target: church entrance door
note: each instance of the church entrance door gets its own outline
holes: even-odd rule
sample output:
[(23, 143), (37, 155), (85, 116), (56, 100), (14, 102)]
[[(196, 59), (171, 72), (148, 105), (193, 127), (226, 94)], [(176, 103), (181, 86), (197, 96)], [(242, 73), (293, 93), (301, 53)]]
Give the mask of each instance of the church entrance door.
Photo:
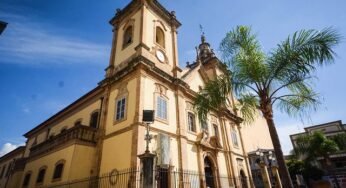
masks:
[(204, 166), (206, 185), (207, 188), (213, 188), (217, 187), (215, 185), (215, 178), (214, 169), (212, 163), (208, 157), (207, 156), (204, 160)]

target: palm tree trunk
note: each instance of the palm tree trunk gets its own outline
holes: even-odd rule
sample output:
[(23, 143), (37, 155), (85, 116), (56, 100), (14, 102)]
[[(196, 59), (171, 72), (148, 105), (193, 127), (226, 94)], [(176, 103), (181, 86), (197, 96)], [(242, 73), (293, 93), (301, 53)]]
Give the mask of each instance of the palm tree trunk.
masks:
[(281, 177), (282, 183), (284, 188), (293, 188), (293, 185), (287, 168), (283, 155), (279, 138), (277, 132), (272, 115), (265, 115), (264, 113), (264, 118), (266, 119), (269, 130), (274, 148), (279, 168), (279, 172)]

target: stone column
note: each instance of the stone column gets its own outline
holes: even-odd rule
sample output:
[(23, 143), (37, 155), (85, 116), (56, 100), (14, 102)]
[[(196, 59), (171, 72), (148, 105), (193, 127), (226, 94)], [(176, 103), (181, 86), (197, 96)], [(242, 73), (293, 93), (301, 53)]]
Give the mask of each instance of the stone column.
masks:
[(272, 166), (271, 168), (273, 176), (274, 176), (275, 180), (275, 188), (282, 188), (282, 185), (281, 180), (279, 174), (278, 167), (276, 166)]
[(147, 151), (143, 154), (138, 156), (140, 159), (142, 166), (142, 172), (143, 174), (142, 179), (142, 188), (154, 188), (154, 160), (156, 156), (156, 155)]
[(262, 161), (261, 160), (260, 165), (262, 178), (263, 180), (264, 188), (271, 188), (271, 183), (269, 177), (268, 171), (266, 166), (264, 162)]

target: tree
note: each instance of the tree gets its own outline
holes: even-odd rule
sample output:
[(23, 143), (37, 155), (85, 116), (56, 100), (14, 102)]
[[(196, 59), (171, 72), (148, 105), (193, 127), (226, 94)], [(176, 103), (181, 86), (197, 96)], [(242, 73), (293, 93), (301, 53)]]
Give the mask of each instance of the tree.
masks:
[[(337, 143), (335, 142), (331, 139), (326, 138), (324, 134), (321, 132), (314, 132), (313, 134), (309, 134), (300, 136), (296, 139), (296, 145), (295, 152), (296, 152), (298, 156), (300, 156), (306, 161), (311, 164), (313, 162), (317, 161), (318, 156), (319, 157), (323, 157), (324, 162), (326, 169), (330, 169), (331, 164), (329, 155), (335, 153), (340, 150), (339, 149)], [(335, 175), (333, 173), (333, 177), (335, 181), (338, 188), (340, 188), (340, 186)]]
[(323, 175), (324, 175), (324, 171), (317, 167), (312, 165), (304, 160), (304, 161), (299, 160), (295, 159), (291, 159), (286, 162), (291, 178), (294, 179), (296, 179), (296, 175), (302, 175), (304, 179), (305, 182), (308, 182), (309, 179), (318, 180), (320, 180)]
[[(224, 74), (206, 83), (205, 87), (199, 92), (195, 100), (195, 108), (201, 121), (205, 120), (210, 110), (219, 110), (223, 108), (234, 108), (236, 112), (238, 111), (245, 122), (252, 122), (259, 110), (266, 120), (270, 133), (278, 163), (283, 185), (287, 187), (293, 187), (283, 156), (283, 154), (273, 118), (274, 113), (273, 104), (277, 105), (279, 109), (291, 116), (303, 115), (307, 113), (311, 110), (315, 110), (319, 103), (318, 94), (313, 91), (311, 84), (313, 78), (313, 74), (317, 67), (333, 62), (335, 54), (333, 47), (337, 45), (341, 38), (335, 30), (328, 28), (321, 31), (309, 30), (303, 30), (296, 32), (281, 43), (273, 50), (267, 54), (264, 53), (255, 35), (252, 33), (250, 28), (245, 26), (239, 26), (228, 33), (221, 43), (220, 48), (224, 61)], [(229, 97), (233, 91), (236, 95), (238, 101), (235, 106), (229, 99)]]
[(343, 133), (335, 135), (332, 137), (331, 138), (338, 146), (341, 151), (345, 151), (346, 149), (346, 133)]

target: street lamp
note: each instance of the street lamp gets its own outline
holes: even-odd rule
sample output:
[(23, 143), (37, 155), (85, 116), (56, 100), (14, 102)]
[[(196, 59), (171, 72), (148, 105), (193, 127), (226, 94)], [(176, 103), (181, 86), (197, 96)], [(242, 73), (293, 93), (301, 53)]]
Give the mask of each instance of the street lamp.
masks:
[(268, 155), (269, 166), (271, 170), (270, 173), (271, 171), (270, 175), (271, 175), (272, 186), (275, 187), (276, 183), (276, 182), (275, 178), (273, 174), (272, 167), (273, 167), (276, 160), (277, 159), (273, 156), (273, 152), (271, 150), (270, 152), (269, 150)]
[(7, 23), (6, 22), (0, 21), (0, 36), (1, 34), (5, 29), (7, 25)]
[(150, 131), (150, 124), (154, 122), (154, 111), (152, 110), (143, 110), (143, 121), (146, 125), (146, 130), (145, 139), (144, 139), (146, 142), (146, 148), (145, 152), (148, 153), (150, 153), (149, 148), (149, 143), (151, 142), (152, 136), (149, 131)]
[[(256, 152), (256, 155), (260, 157), (260, 158), (255, 161), (259, 164), (261, 170), (261, 174), (263, 182), (265, 188), (270, 188), (271, 186), (270, 180), (267, 167), (267, 161), (265, 157), (265, 153), (261, 150), (259, 148)], [(271, 155), (272, 157), (272, 153), (268, 153), (270, 154), (269, 156)]]
[(150, 131), (149, 128), (150, 124), (154, 122), (154, 110), (143, 110), (143, 117), (142, 121), (146, 124), (146, 132), (145, 137), (146, 145), (146, 149), (144, 153), (138, 156), (140, 159), (142, 166), (143, 178), (142, 187), (145, 188), (152, 188), (154, 185), (154, 174), (153, 176), (154, 170), (154, 159), (157, 155), (150, 153), (149, 146), (150, 141), (151, 143), (152, 136), (149, 131)]

